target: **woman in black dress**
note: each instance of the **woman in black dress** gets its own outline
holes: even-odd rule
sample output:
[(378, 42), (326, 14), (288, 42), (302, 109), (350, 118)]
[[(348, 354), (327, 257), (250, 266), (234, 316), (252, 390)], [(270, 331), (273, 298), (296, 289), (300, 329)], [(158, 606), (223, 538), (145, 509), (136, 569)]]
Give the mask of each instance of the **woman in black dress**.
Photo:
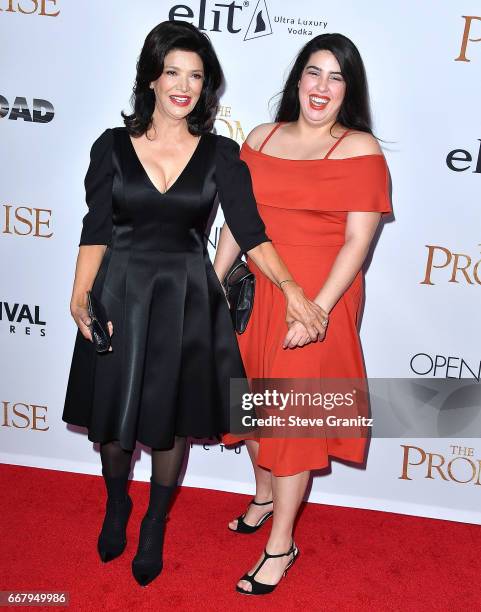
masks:
[[(150, 583), (162, 570), (162, 548), (165, 518), (184, 457), (187, 436), (210, 437), (229, 431), (229, 379), (245, 376), (223, 291), (211, 264), (203, 238), (217, 192), (231, 231), (242, 248), (274, 283), (282, 286), (287, 303), (287, 323), (299, 320), (308, 325), (313, 339), (323, 332), (324, 312), (304, 297), (270, 243), (257, 212), (248, 169), (240, 159), (235, 141), (211, 134), (222, 78), (221, 68), (208, 38), (186, 22), (163, 22), (147, 36), (137, 66), (133, 115), (124, 115), (125, 128), (107, 129), (94, 143), (85, 183), (89, 211), (84, 218), (70, 312), (79, 327), (70, 373), (63, 418), (68, 423), (87, 427), (89, 439), (99, 443), (107, 496), (106, 512), (98, 543), (99, 555), (106, 562), (122, 554), (126, 544), (126, 526), (132, 505), (126, 489), (136, 440), (152, 448), (152, 473), (148, 511), (142, 521), (137, 553), (131, 565), (135, 579), (142, 585)], [(89, 289), (104, 304), (110, 320), (112, 351), (97, 355), (91, 341), (85, 294)]]

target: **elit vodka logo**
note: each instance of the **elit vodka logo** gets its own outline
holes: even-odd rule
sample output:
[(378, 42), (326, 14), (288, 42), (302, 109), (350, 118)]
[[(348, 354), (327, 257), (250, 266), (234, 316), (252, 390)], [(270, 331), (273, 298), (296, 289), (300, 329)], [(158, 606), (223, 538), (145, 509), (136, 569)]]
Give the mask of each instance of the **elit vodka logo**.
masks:
[(269, 15), (267, 5), (265, 0), (259, 0), (253, 14), (244, 38), (244, 41), (272, 34), (273, 33)]
[[(168, 14), (169, 21), (183, 20), (195, 25), (202, 31), (211, 32), (228, 32), (229, 34), (240, 35), (244, 34), (243, 40), (249, 40), (263, 36), (269, 35), (273, 33), (266, 0), (258, 0), (256, 4), (254, 0), (230, 1), (225, 2), (208, 0), (200, 0), (196, 2), (191, 2), (172, 6)], [(245, 24), (249, 18), (249, 14), (255, 4), (255, 8), (250, 18), (248, 27), (245, 31)]]

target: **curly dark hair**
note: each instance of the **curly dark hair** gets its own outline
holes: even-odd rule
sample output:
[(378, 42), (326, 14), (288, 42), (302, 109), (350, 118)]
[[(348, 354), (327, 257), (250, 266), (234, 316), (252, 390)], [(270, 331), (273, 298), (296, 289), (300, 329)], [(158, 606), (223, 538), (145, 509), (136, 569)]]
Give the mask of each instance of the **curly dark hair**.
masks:
[(159, 24), (147, 35), (137, 63), (137, 72), (131, 100), (133, 114), (121, 113), (128, 132), (131, 136), (136, 137), (143, 135), (152, 125), (152, 117), (155, 106), (155, 95), (150, 86), (151, 82), (157, 80), (163, 71), (165, 56), (174, 49), (196, 52), (203, 62), (204, 74), (203, 88), (198, 102), (187, 118), (189, 132), (194, 135), (200, 135), (210, 132), (213, 126), (218, 106), (219, 97), (218, 92), (223, 82), (223, 74), (218, 58), (208, 37), (191, 24), (183, 21), (166, 21)]
[(350, 39), (340, 33), (329, 33), (317, 36), (308, 42), (301, 50), (295, 60), (281, 93), (281, 99), (278, 105), (275, 121), (280, 122), (296, 121), (299, 117), (300, 109), (297, 84), (310, 57), (314, 53), (321, 50), (330, 50), (337, 59), (346, 84), (345, 95), (337, 118), (338, 122), (349, 129), (354, 129), (372, 134), (372, 125), (367, 80), (364, 65), (358, 49)]

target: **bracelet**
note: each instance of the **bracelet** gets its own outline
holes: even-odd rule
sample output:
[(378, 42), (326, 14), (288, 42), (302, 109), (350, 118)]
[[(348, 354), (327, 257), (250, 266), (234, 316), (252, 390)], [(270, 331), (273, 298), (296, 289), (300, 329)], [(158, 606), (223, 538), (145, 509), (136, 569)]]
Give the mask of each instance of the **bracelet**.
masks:
[(279, 283), (279, 288), (281, 288), (283, 283), (288, 282), (295, 282), (294, 279), (286, 279), (284, 280)]

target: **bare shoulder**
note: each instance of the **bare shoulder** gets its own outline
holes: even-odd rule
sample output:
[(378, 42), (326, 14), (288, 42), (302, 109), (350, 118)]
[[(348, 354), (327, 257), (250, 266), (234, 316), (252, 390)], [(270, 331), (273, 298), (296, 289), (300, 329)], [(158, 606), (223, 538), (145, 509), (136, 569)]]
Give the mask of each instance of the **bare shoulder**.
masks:
[(258, 150), (261, 145), (263, 141), (268, 135), (271, 130), (275, 127), (276, 123), (265, 123), (257, 126), (249, 133), (246, 139), (247, 144), (253, 149)]
[(353, 131), (346, 135), (339, 147), (339, 154), (343, 157), (354, 157), (368, 155), (382, 154), (382, 151), (377, 139), (371, 134), (358, 131)]

